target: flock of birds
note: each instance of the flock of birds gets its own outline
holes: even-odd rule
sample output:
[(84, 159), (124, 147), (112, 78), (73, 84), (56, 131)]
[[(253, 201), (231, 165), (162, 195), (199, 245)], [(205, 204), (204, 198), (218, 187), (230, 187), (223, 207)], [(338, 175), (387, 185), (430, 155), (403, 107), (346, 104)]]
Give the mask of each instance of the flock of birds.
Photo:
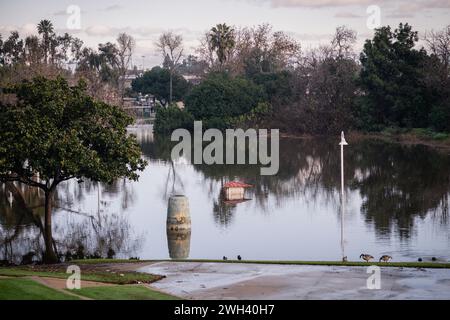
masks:
[[(242, 258), (239, 254), (237, 257), (237, 260), (241, 261), (242, 259)], [(225, 256), (223, 256), (223, 260), (225, 261), (229, 259)]]
[[(362, 259), (367, 262), (374, 259), (373, 255), (362, 253), (359, 258)], [(392, 256), (388, 255), (383, 255), (379, 258), (379, 262), (386, 262), (386, 263), (392, 260)], [(237, 257), (237, 260), (241, 261), (243, 259), (242, 258), (239, 254)], [(344, 257), (343, 258), (343, 262), (347, 262), (347, 256), (346, 256)], [(223, 260), (226, 261), (228, 260), (228, 257), (224, 256), (223, 255)], [(437, 261), (437, 259), (436, 257), (432, 257), (431, 261)], [(418, 261), (421, 262), (422, 260), (422, 258), (418, 258)]]
[[(360, 257), (361, 258), (367, 262), (375, 258), (371, 255), (369, 254), (361, 254)], [(379, 261), (388, 262), (392, 259), (392, 257), (388, 255), (384, 255), (380, 257)], [(239, 254), (237, 257), (237, 260), (241, 261), (242, 259), (242, 258)], [(228, 257), (224, 256), (223, 255), (223, 260), (226, 261), (228, 260)], [(345, 262), (347, 261), (347, 257), (344, 257), (343, 260)]]
[[(359, 257), (367, 262), (375, 258), (372, 255), (363, 253), (363, 254), (359, 255), (361, 256)], [(380, 257), (379, 262), (389, 262), (389, 260), (392, 260), (392, 257), (388, 255), (384, 255)], [(436, 257), (432, 257), (431, 260), (433, 261), (437, 261), (437, 259)], [(418, 260), (418, 262), (422, 262), (423, 260), (423, 259), (419, 257)], [(345, 262), (347, 261), (347, 257), (344, 257), (343, 260)]]
[[(369, 254), (364, 254), (364, 253), (360, 255), (360, 258), (366, 261), (367, 262), (374, 259), (374, 257), (373, 256)], [(390, 262), (388, 261), (392, 260), (392, 256), (387, 255), (383, 255), (379, 258), (379, 262)], [(343, 258), (344, 262), (346, 261), (346, 257)]]

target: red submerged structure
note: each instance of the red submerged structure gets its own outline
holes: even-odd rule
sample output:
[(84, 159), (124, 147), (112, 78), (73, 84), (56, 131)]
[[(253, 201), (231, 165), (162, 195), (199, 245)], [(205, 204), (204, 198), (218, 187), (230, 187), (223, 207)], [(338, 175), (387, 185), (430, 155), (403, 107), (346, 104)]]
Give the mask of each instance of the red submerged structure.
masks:
[(223, 194), (225, 202), (226, 201), (238, 201), (238, 202), (247, 200), (249, 200), (244, 198), (244, 193), (246, 188), (254, 187), (252, 185), (237, 181), (232, 181), (225, 183), (222, 189)]

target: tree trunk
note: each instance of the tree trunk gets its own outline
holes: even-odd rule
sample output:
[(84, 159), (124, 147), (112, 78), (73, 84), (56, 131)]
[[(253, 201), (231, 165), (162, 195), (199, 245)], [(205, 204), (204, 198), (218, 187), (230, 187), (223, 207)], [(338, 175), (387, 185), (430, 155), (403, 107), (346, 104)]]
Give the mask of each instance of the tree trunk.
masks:
[(172, 98), (173, 86), (173, 75), (171, 70), (170, 75), (170, 87), (169, 100), (169, 104), (173, 103), (172, 102)]
[(52, 228), (52, 205), (53, 191), (45, 191), (45, 213), (44, 234), (45, 250), (43, 262), (49, 264), (53, 263), (57, 263), (58, 261), (53, 245)]

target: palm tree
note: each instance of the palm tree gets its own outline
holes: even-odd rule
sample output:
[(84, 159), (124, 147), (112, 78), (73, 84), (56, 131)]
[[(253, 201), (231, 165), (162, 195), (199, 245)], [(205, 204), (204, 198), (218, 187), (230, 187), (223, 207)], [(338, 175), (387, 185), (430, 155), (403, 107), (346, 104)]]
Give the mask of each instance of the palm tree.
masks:
[(48, 20), (41, 20), (37, 26), (38, 32), (42, 37), (42, 44), (44, 53), (44, 57), (45, 63), (47, 63), (49, 50), (50, 50), (51, 40), (54, 34), (54, 30), (52, 22)]
[(209, 34), (210, 44), (212, 49), (215, 50), (221, 67), (227, 59), (229, 52), (235, 45), (234, 29), (224, 23), (223, 24), (219, 24), (212, 28), (211, 29)]

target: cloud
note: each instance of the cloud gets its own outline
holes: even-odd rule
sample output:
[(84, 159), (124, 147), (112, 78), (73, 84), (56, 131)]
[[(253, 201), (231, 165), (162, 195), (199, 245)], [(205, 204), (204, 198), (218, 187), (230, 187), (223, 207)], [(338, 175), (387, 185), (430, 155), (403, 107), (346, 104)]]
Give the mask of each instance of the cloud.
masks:
[(103, 9), (101, 10), (106, 11), (113, 11), (117, 10), (122, 9), (122, 6), (117, 4), (113, 5), (111, 5), (106, 7)]
[(429, 8), (450, 8), (450, 0), (429, 0), (425, 1), (421, 1), (424, 5), (426, 2), (426, 6)]
[[(382, 8), (390, 8), (397, 7), (410, 8), (409, 10), (417, 11), (425, 9), (439, 9), (450, 8), (450, 0), (260, 0), (256, 3), (267, 3), (274, 8), (293, 8), (291, 7), (316, 8), (341, 7), (360, 6), (378, 5)], [(246, 1), (255, 3), (255, 0), (246, 0)]]
[[(72, 13), (68, 13), (67, 10), (67, 9), (63, 10), (59, 10), (54, 12), (53, 15), (54, 16), (68, 16)], [(84, 14), (87, 12), (83, 10), (80, 10), (81, 15), (82, 14)]]
[(368, 5), (374, 2), (373, 0), (269, 0), (272, 7), (308, 7), (312, 8), (331, 7), (339, 7), (359, 5)]
[[(124, 32), (131, 35), (136, 38), (137, 41), (144, 41), (155, 42), (161, 34), (167, 30), (162, 28), (156, 27), (112, 27), (105, 25), (92, 25), (87, 27), (82, 30), (87, 36), (94, 37), (116, 37), (120, 33)], [(201, 31), (193, 30), (186, 28), (178, 28), (170, 30), (177, 34), (181, 34), (185, 43), (189, 42), (198, 40), (198, 39), (202, 33)]]
[(54, 12), (53, 15), (56, 16), (62, 16), (67, 15), (67, 14), (66, 10), (61, 10)]
[(21, 37), (25, 37), (30, 35), (34, 35), (38, 34), (36, 26), (36, 24), (31, 23), (27, 23), (25, 24), (20, 26), (4, 25), (0, 26), (0, 34), (2, 34), (4, 38), (8, 37), (11, 32), (16, 31), (18, 32)]
[(390, 9), (386, 15), (387, 18), (413, 18), (416, 14), (423, 13), (427, 10), (440, 9), (450, 9), (450, 0), (414, 0), (410, 1), (402, 0), (398, 0), (391, 3), (395, 6)]
[(109, 36), (115, 34), (116, 34), (114, 28), (109, 27), (104, 25), (94, 25), (86, 28), (85, 31), (88, 36)]
[(359, 18), (363, 17), (363, 16), (350, 12), (339, 12), (334, 15), (335, 18)]
[(386, 15), (386, 19), (387, 18), (401, 19), (406, 18), (413, 18), (414, 16), (414, 14), (410, 13), (403, 13), (399, 12), (401, 13), (393, 13)]

